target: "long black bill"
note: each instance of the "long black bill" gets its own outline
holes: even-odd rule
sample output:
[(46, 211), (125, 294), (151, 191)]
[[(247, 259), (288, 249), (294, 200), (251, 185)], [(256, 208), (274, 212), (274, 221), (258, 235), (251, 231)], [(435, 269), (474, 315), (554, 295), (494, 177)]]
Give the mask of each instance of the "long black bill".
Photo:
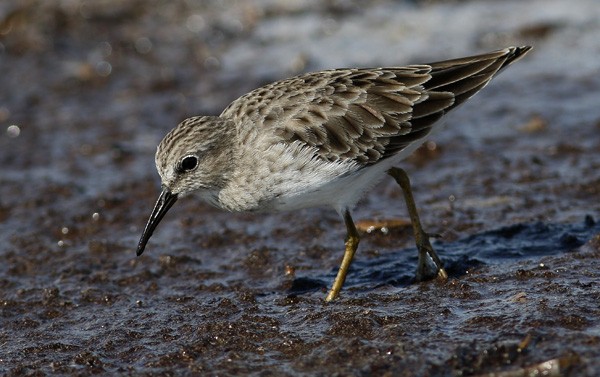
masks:
[(148, 241), (152, 235), (154, 230), (167, 212), (177, 200), (177, 194), (172, 194), (165, 186), (163, 189), (156, 203), (139, 241), (136, 253), (138, 257), (142, 254)]

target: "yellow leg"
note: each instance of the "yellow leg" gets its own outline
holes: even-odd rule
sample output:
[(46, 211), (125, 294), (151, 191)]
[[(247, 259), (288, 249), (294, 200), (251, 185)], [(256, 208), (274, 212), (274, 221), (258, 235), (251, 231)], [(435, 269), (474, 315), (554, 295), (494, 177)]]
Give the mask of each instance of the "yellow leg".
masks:
[(345, 251), (343, 259), (332, 287), (326, 298), (327, 303), (337, 298), (344, 284), (348, 270), (351, 264), (359, 243), (359, 235), (350, 214), (348, 210), (344, 214), (344, 219), (347, 230), (347, 235), (345, 245)]
[[(423, 230), (412, 193), (409, 177), (403, 169), (393, 167), (388, 170), (388, 174), (393, 177), (402, 189), (413, 228), (415, 241), (419, 254), (416, 276), (416, 281), (422, 281), (432, 275), (436, 275), (440, 279), (445, 280), (448, 276), (441, 261), (432, 246), (429, 240), (429, 235)], [(427, 262), (427, 253), (436, 267), (436, 271), (432, 274), (429, 270)]]

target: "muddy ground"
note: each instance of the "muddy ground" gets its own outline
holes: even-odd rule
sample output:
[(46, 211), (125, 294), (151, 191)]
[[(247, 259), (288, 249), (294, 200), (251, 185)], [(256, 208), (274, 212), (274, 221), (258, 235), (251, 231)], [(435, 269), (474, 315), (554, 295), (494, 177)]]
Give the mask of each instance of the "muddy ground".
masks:
[[(418, 2), (373, 1), (367, 9), (362, 1), (288, 2), (274, 0), (250, 2), (4, 0), (0, 6), (0, 371), (6, 376), (40, 375), (377, 375), (404, 376), (535, 375), (595, 376), (600, 374), (600, 52), (600, 10), (595, 0)], [(336, 212), (325, 208), (267, 215), (224, 213), (190, 197), (178, 202), (159, 227), (142, 257), (135, 258), (135, 246), (160, 188), (153, 164), (154, 148), (167, 131), (189, 115), (218, 114), (232, 99), (261, 84), (305, 71), (348, 66), (375, 66), (420, 63), (531, 43), (535, 49), (447, 119), (447, 126), (402, 166), (411, 174), (422, 219), (429, 232), (441, 235), (433, 242), (451, 274), (448, 282), (413, 282), (416, 255), (400, 190), (388, 179), (371, 192), (353, 214), (362, 229), (362, 241), (340, 300), (325, 305), (323, 300), (342, 256), (344, 227)]]

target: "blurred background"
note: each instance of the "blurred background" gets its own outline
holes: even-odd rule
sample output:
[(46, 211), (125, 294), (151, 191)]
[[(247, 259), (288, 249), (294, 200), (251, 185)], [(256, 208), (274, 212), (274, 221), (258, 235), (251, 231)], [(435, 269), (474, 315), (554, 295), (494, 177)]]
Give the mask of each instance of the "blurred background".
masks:
[[(13, 375), (113, 373), (132, 374), (212, 372), (216, 374), (258, 373), (263, 374), (315, 374), (464, 375), (535, 366), (550, 359), (579, 375), (596, 375), (600, 369), (598, 305), (598, 222), (600, 207), (600, 9), (597, 0), (465, 1), (319, 1), (1, 0), (0, 5), (0, 259), (0, 372)], [(154, 150), (164, 134), (189, 115), (219, 114), (229, 102), (260, 85), (308, 71), (333, 68), (393, 66), (444, 60), (526, 43), (535, 49), (446, 119), (447, 126), (406, 162), (425, 225), (443, 236), (437, 244), (454, 274), (448, 286), (411, 284), (415, 257), (406, 216), (398, 189), (393, 182), (383, 182), (354, 213), (355, 220), (390, 219), (399, 226), (365, 234), (342, 301), (326, 307), (320, 303), (341, 256), (344, 227), (333, 210), (319, 209), (290, 214), (252, 215), (222, 213), (192, 198), (179, 202), (158, 229), (143, 257), (136, 259), (133, 251), (160, 188), (154, 165)], [(509, 353), (531, 335), (530, 352)]]

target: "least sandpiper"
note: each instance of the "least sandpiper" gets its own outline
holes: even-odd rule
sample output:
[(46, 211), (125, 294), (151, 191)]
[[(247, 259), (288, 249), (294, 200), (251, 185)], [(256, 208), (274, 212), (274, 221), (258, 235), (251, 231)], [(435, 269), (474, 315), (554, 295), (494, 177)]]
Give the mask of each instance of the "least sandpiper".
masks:
[(253, 91), (232, 102), (219, 116), (197, 116), (186, 119), (166, 135), (157, 148), (155, 159), (157, 169), (162, 181), (162, 191), (154, 207), (137, 247), (137, 255), (141, 255), (155, 228), (178, 198), (194, 192), (214, 206), (234, 212), (266, 212), (325, 206), (333, 207), (343, 218), (347, 231), (344, 256), (336, 278), (325, 300), (334, 300), (339, 294), (359, 242), (359, 236), (350, 213), (359, 199), (388, 173), (402, 188), (412, 224), (419, 257), (416, 276), (418, 280), (430, 277), (448, 278), (444, 268), (421, 225), (413, 198), (407, 173), (395, 165), (422, 144), (430, 133), (438, 127), (440, 118), (483, 88), (500, 71), (526, 54), (531, 46), (507, 48), (479, 55), (433, 63), (386, 68), (358, 69), (337, 69), (305, 74), (269, 84)]

